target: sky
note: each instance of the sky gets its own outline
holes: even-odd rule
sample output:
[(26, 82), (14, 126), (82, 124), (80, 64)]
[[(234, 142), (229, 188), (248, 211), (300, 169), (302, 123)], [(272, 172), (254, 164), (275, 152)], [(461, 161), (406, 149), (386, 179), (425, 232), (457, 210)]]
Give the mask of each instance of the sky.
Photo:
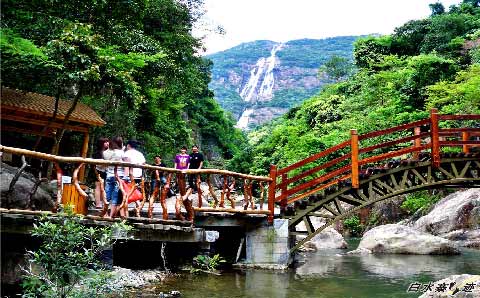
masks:
[[(209, 33), (203, 30), (194, 30), (194, 34), (198, 37), (204, 37), (204, 43), (207, 49), (205, 54), (213, 53), (231, 48), (241, 43), (257, 40), (269, 40), (280, 42), (305, 38), (319, 39), (333, 36), (362, 35), (375, 33), (384, 34), (393, 33), (394, 28), (400, 26), (410, 20), (424, 18), (431, 14), (428, 3), (432, 3), (436, 0), (205, 0), (205, 7), (207, 11), (202, 23), (211, 29), (217, 26), (222, 26), (225, 31), (224, 35)], [(458, 4), (462, 0), (440, 0), (446, 9), (453, 4)]]

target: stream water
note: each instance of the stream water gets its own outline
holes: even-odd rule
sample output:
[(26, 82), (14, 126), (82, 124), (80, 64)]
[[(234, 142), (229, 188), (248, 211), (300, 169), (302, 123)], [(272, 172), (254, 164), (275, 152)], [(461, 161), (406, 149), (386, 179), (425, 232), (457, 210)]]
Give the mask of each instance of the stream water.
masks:
[[(217, 298), (272, 297), (278, 298), (289, 297), (299, 298), (308, 297), (335, 298), (406, 298), (421, 296), (421, 292), (407, 292), (409, 285), (415, 282), (424, 284), (441, 279), (454, 274), (480, 274), (480, 250), (465, 249), (461, 255), (457, 256), (377, 255), (343, 255), (346, 250), (328, 250), (304, 254), (305, 263), (285, 272), (278, 272), (258, 270), (235, 271), (225, 272), (220, 276), (206, 274), (196, 275), (185, 274), (178, 278), (168, 280), (149, 289), (149, 294), (142, 292), (147, 296), (156, 295), (174, 290), (179, 290), (184, 298), (199, 297)], [(359, 239), (348, 239), (349, 251), (357, 247)]]

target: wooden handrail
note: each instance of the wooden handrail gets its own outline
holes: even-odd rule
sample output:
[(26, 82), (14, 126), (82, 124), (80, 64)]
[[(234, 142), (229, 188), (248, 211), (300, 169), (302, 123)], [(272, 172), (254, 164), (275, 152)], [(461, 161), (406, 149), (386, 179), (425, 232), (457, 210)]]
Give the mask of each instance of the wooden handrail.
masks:
[(429, 124), (430, 120), (428, 119), (424, 119), (401, 125), (386, 129), (375, 131), (368, 133), (360, 135), (359, 136), (359, 140), (362, 140), (388, 134), (390, 133), (399, 131), (424, 125)]
[(472, 114), (460, 114), (456, 115), (438, 115), (439, 120), (480, 120), (480, 115)]
[(421, 133), (418, 135), (416, 135), (402, 138), (395, 140), (382, 143), (359, 149), (359, 153), (365, 153), (370, 152), (376, 149), (393, 146), (394, 145), (409, 142), (413, 140), (422, 139), (429, 136), (429, 133)]
[(315, 167), (304, 172), (298, 175), (288, 179), (284, 180), (279, 184), (277, 184), (277, 188), (282, 188), (288, 185), (289, 184), (294, 183), (301, 179), (311, 175), (315, 173), (320, 172), (319, 171), (332, 166), (339, 163), (340, 162), (348, 159), (351, 157), (351, 153), (349, 153), (334, 159), (328, 162)]
[(337, 176), (350, 170), (352, 166), (348, 165), (338, 169), (321, 176), (314, 179), (301, 185), (299, 185), (289, 190), (287, 190), (287, 196), (289, 196), (298, 192), (309, 188), (313, 186), (333, 178)]
[(346, 147), (350, 145), (350, 141), (348, 140), (325, 150), (293, 164), (277, 171), (279, 175), (283, 174), (292, 170), (300, 167), (310, 162), (314, 161), (318, 159), (334, 152), (338, 150)]
[(117, 161), (110, 161), (101, 159), (97, 159), (76, 157), (66, 157), (53, 155), (24, 149), (11, 147), (0, 145), (0, 152), (10, 153), (29, 156), (40, 159), (63, 163), (81, 163), (95, 165), (118, 166), (130, 167), (154, 170), (159, 170), (172, 173), (195, 174), (213, 174), (226, 175), (239, 178), (261, 181), (270, 182), (271, 178), (263, 176), (257, 176), (239, 173), (225, 170), (213, 169), (195, 169), (181, 170), (150, 165), (141, 165)]
[(389, 159), (393, 157), (399, 156), (410, 153), (415, 152), (419, 152), (430, 147), (427, 145), (423, 145), (425, 146), (417, 147), (409, 147), (394, 151), (370, 157), (363, 159), (359, 162), (361, 166), (362, 165), (373, 163), (384, 160)]

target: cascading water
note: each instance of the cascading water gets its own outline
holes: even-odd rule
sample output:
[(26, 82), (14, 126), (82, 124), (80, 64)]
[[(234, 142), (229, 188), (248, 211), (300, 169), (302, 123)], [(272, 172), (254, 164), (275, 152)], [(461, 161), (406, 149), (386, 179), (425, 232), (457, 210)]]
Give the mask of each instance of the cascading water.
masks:
[(249, 121), (250, 116), (253, 112), (255, 110), (251, 109), (246, 109), (242, 114), (240, 118), (235, 126), (236, 127), (242, 129), (243, 129), (247, 128)]
[(273, 71), (275, 66), (276, 58), (275, 53), (283, 47), (283, 44), (280, 43), (275, 45), (272, 49), (268, 58), (263, 57), (259, 58), (254, 68), (250, 71), (250, 75), (249, 79), (245, 85), (240, 92), (240, 95), (244, 101), (249, 102), (253, 101), (269, 99), (273, 97), (274, 76)]
[(166, 246), (166, 242), (162, 242), (161, 246), (160, 255), (162, 259), (163, 263), (164, 270), (165, 270), (168, 274), (169, 270), (167, 266), (165, 251)]
[[(247, 82), (241, 90), (240, 93), (241, 98), (246, 102), (252, 102), (269, 100), (273, 97), (274, 77), (273, 71), (275, 66), (276, 58), (276, 52), (280, 50), (284, 45), (280, 43), (273, 46), (273, 47), (268, 58), (263, 57), (259, 58), (256, 64), (250, 72), (249, 78)], [(245, 109), (237, 123), (236, 127), (243, 129), (247, 128), (250, 116), (255, 111), (252, 109)]]

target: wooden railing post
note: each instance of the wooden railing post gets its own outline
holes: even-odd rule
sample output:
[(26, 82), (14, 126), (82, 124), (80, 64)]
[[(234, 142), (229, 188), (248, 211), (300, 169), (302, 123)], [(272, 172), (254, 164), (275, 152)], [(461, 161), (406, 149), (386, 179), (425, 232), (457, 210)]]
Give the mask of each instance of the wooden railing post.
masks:
[(277, 171), (277, 166), (275, 165), (271, 165), (270, 168), (270, 174), (269, 176), (272, 180), (269, 185), (268, 190), (268, 208), (269, 212), (268, 219), (269, 224), (273, 224), (274, 215), (275, 201), (275, 191), (276, 187)]
[(433, 167), (438, 168), (440, 165), (440, 156), (439, 135), (438, 110), (434, 108), (430, 110), (431, 132), (431, 145), (432, 163)]
[[(84, 139), (80, 155), (81, 155), (82, 158), (86, 158), (88, 150), (89, 138), (89, 134), (90, 133), (86, 132), (84, 134)], [(78, 176), (80, 182), (84, 182), (85, 172), (85, 167), (82, 167), (79, 174), (79, 178)]]
[[(416, 139), (415, 138), (413, 146), (414, 148), (418, 148), (421, 147), (421, 139), (420, 137)], [(421, 133), (421, 128), (419, 126), (415, 126), (417, 127), (414, 127), (414, 134), (415, 136), (419, 136)], [(419, 157), (419, 151), (414, 151), (413, 153), (413, 157), (414, 159), (418, 159)]]
[(352, 174), (351, 178), (352, 184), (352, 188), (358, 188), (359, 186), (359, 156), (358, 139), (358, 135), (357, 130), (353, 129), (351, 129), (351, 156)]
[[(469, 133), (467, 131), (463, 131), (465, 132), (462, 132), (462, 141), (468, 141), (469, 139)], [(464, 144), (463, 147), (463, 153), (467, 154), (468, 152), (469, 154), (469, 146)]]
[[(286, 194), (287, 190), (287, 184), (284, 184), (281, 188), (281, 193), (282, 199), (280, 202), (280, 206), (281, 212), (284, 212), (286, 210), (287, 204), (287, 198)], [(285, 173), (281, 175), (281, 183), (285, 182), (287, 179), (287, 174)]]

